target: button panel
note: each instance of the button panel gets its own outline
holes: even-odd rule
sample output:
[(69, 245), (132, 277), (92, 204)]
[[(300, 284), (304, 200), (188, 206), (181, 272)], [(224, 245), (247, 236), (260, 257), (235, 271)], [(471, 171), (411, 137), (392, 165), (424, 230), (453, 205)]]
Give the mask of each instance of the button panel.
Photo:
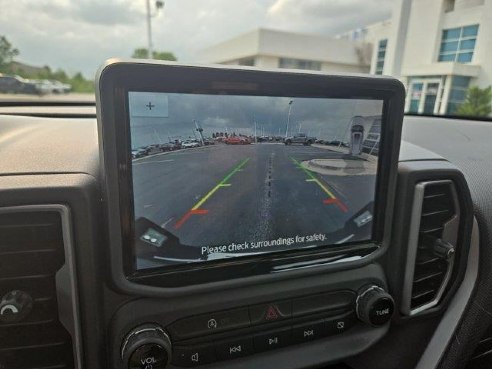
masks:
[(281, 348), (294, 344), (300, 344), (345, 332), (356, 324), (357, 320), (354, 310), (356, 294), (349, 290), (321, 293), (298, 298), (275, 301), (251, 306), (199, 315), (178, 320), (167, 327), (173, 340), (174, 346), (172, 363), (177, 366), (184, 367), (192, 367), (209, 363), (219, 360), (229, 360), (253, 354)]
[(341, 290), (343, 291), (332, 292), (306, 296), (289, 300), (284, 300), (235, 309), (204, 314), (187, 318), (181, 319), (171, 324), (167, 328), (174, 340), (182, 340), (252, 326), (271, 323), (279, 321), (291, 319), (293, 317), (300, 317), (317, 313), (325, 313), (330, 312), (334, 314), (346, 311), (352, 308), (355, 302), (355, 292), (348, 290)]
[[(294, 344), (300, 344), (345, 332), (356, 324), (355, 312), (351, 310), (345, 313), (335, 316), (330, 316), (300, 323), (296, 320), (292, 320), (287, 324), (275, 329), (268, 330), (249, 333), (243, 333), (244, 329), (228, 339), (222, 338), (215, 343), (208, 343), (202, 347), (193, 345), (187, 347), (186, 343), (177, 343), (178, 346), (174, 349), (173, 360), (173, 365), (188, 367), (209, 363), (216, 360), (228, 360), (244, 356), (281, 348)], [(213, 338), (209, 337), (208, 342), (213, 342)]]

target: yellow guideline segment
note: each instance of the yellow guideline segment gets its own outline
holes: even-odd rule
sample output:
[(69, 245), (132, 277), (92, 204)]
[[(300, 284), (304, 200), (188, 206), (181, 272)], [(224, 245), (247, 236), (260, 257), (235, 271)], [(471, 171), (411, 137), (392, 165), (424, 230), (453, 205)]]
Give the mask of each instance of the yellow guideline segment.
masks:
[(300, 164), (296, 159), (292, 158), (291, 158), (293, 162), (297, 165), (297, 167), (304, 171), (310, 178), (305, 181), (316, 182), (323, 190), (324, 192), (328, 194), (331, 198), (336, 199), (336, 196), (323, 184), (307, 169)]
[(249, 158), (247, 158), (242, 161), (229, 173), (211, 190), (198, 202), (193, 206), (191, 210), (196, 210), (200, 208), (220, 187), (227, 187), (232, 185), (225, 183), (249, 161)]

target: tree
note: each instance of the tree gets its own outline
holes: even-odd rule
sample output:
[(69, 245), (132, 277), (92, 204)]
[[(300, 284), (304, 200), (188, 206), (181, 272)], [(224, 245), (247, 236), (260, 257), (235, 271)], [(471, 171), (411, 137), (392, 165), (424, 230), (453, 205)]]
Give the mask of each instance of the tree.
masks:
[(13, 47), (13, 45), (9, 42), (5, 36), (0, 36), (0, 69), (4, 69), (12, 62), (13, 58), (19, 55), (19, 50)]
[(489, 116), (492, 112), (492, 86), (482, 89), (478, 87), (471, 87), (468, 89), (464, 103), (460, 105), (456, 113), (457, 115), (472, 116), (477, 116), (484, 117)]
[(177, 59), (173, 53), (165, 51), (161, 52), (154, 51), (153, 54), (153, 59), (162, 60), (176, 61)]
[[(175, 56), (172, 52), (162, 51), (153, 51), (153, 59), (160, 60), (166, 60), (175, 61), (177, 60)], [(148, 49), (146, 48), (136, 48), (132, 54), (132, 58), (144, 59), (148, 57)]]

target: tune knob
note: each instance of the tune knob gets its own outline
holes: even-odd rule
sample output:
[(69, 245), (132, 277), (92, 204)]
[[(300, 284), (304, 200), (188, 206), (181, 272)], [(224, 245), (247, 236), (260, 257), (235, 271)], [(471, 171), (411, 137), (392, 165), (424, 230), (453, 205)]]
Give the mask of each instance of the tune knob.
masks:
[(121, 349), (121, 358), (125, 369), (164, 369), (169, 364), (171, 356), (171, 342), (169, 337), (159, 325), (155, 324), (144, 324), (134, 329), (126, 336)]
[(394, 311), (394, 302), (392, 297), (382, 288), (376, 285), (372, 285), (363, 288), (358, 295), (356, 302), (356, 310), (358, 318), (362, 321), (373, 326), (381, 326), (390, 321)]

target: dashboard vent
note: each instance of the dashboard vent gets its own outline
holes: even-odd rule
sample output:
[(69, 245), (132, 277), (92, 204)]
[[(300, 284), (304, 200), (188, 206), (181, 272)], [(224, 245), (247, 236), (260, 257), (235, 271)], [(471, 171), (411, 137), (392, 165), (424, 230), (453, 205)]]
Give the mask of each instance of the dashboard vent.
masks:
[(65, 265), (65, 255), (61, 213), (56, 211), (4, 211), (0, 208), (0, 300), (0, 313), (0, 369), (55, 369), (75, 368), (72, 337), (60, 321), (56, 283), (57, 272)]
[(402, 311), (408, 315), (413, 315), (428, 309), (438, 304), (447, 286), (453, 270), (455, 249), (457, 239), (460, 216), (459, 204), (455, 187), (451, 180), (418, 183), (416, 187), (413, 205), (407, 259), (407, 264)]

